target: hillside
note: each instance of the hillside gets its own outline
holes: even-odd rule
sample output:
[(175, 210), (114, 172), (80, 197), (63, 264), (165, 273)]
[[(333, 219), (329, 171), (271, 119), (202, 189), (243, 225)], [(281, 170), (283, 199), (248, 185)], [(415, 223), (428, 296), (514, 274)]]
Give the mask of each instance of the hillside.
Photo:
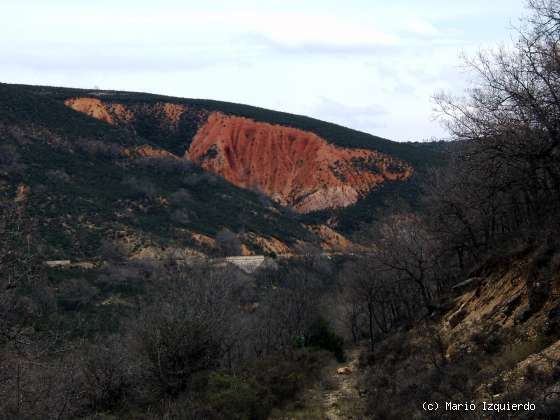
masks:
[[(337, 364), (333, 361), (322, 369), (321, 379), (299, 396), (298, 400), (272, 419), (294, 418), (317, 419), (331, 418), (350, 419), (454, 418), (481, 419), (507, 418), (524, 419), (558, 419), (560, 383), (560, 248), (555, 240), (542, 242), (492, 256), (465, 275), (464, 279), (441, 296), (432, 313), (408, 326), (382, 336), (372, 350), (360, 345), (348, 352), (346, 361)], [(421, 403), (426, 401), (439, 404), (430, 417)]]
[[(555, 241), (544, 241), (539, 244), (489, 258), (473, 270), (466, 280), (456, 285), (441, 301), (441, 306), (428, 318), (416, 323), (413, 328), (399, 330), (380, 342), (373, 353), (364, 352), (360, 369), (363, 381), (360, 387), (369, 391), (367, 414), (373, 418), (399, 418), (412, 415), (422, 417), (424, 413), (419, 402), (427, 399), (438, 402), (440, 415), (455, 418), (472, 414), (473, 418), (497, 418), (498, 414), (487, 408), (492, 404), (512, 418), (533, 418), (542, 419), (557, 418), (560, 371), (560, 294), (560, 248)], [(471, 414), (463, 408), (446, 408), (445, 401), (454, 403), (473, 402), (475, 408)], [(520, 409), (510, 408), (514, 404), (521, 404)]]
[[(129, 242), (133, 253), (150, 252), (142, 249), (161, 246), (210, 253), (222, 252), (214, 238), (223, 229), (239, 234), (242, 244), (237, 253), (285, 253), (304, 242), (325, 243), (304, 224), (320, 225), (327, 221), (347, 232), (371, 218), (372, 209), (383, 202), (382, 197), (391, 199), (406, 193), (427, 168), (438, 163), (442, 155), (438, 144), (401, 144), (313, 119), (236, 104), (133, 93), (12, 85), (1, 85), (0, 122), (2, 126), (2, 147), (17, 157), (16, 171), (4, 171), (3, 192), (14, 197), (17, 188), (25, 195), (32, 217), (38, 217), (44, 225), (43, 232), (53, 246), (52, 257), (63, 257), (69, 247), (72, 255), (87, 257), (110, 232), (117, 232)], [(52, 226), (64, 226), (68, 229), (56, 229)], [(88, 244), (76, 246), (76, 240)], [(293, 212), (308, 214), (297, 217)]]
[(243, 252), (281, 252), (301, 241), (317, 242), (316, 236), (311, 233), (286, 210), (253, 192), (238, 188), (187, 161), (167, 156), (145, 139), (126, 130), (116, 128), (73, 111), (55, 99), (31, 94), (24, 90), (4, 85), (0, 87), (0, 124), (1, 142), (0, 191), (4, 198), (15, 199), (25, 210), (28, 218), (36, 223), (47, 248), (45, 258), (89, 258), (97, 256), (102, 242), (116, 240), (125, 244), (132, 255), (164, 248), (170, 252), (175, 249), (189, 254), (222, 252), (214, 239), (223, 229), (242, 234), (241, 240), (247, 249)]
[[(126, 105), (165, 103), (188, 106), (209, 112), (221, 112), (228, 115), (234, 115), (272, 124), (297, 128), (304, 131), (312, 132), (334, 144), (342, 147), (374, 149), (384, 153), (406, 161), (416, 167), (422, 168), (437, 163), (441, 163), (440, 145), (436, 143), (400, 143), (331, 123), (308, 117), (283, 112), (273, 111), (248, 105), (211, 100), (181, 98), (143, 93), (111, 91), (102, 91), (81, 89), (41, 86), (19, 85), (10, 85), (17, 90), (64, 101), (69, 99), (83, 97), (90, 97)], [(149, 122), (143, 121), (135, 129), (139, 130), (144, 137), (150, 138)], [(183, 149), (174, 149), (178, 151), (184, 151), (189, 144), (184, 142), (184, 137), (182, 143)], [(167, 145), (171, 143), (166, 140)]]
[[(208, 171), (215, 173), (237, 186), (248, 189), (255, 189), (266, 194), (274, 200), (299, 212), (306, 213), (322, 209), (346, 207), (355, 203), (376, 187), (387, 181), (405, 180), (412, 175), (412, 169), (408, 164), (377, 151), (337, 147), (313, 133), (290, 127), (259, 122), (243, 117), (229, 116), (219, 112), (210, 112), (182, 104), (156, 102), (127, 105), (94, 98), (81, 97), (66, 100), (65, 104), (71, 108), (112, 125), (131, 128), (136, 132), (143, 132), (146, 119), (151, 122), (155, 132), (149, 136), (166, 151), (193, 161)], [(193, 138), (189, 138), (190, 131), (197, 131)], [(180, 147), (189, 146), (182, 154)]]
[[(443, 145), (438, 143), (398, 143), (329, 123), (305, 117), (236, 104), (212, 101), (176, 98), (136, 93), (19, 86), (17, 88), (63, 101), (70, 107), (112, 125), (125, 128), (151, 142), (155, 145), (180, 157), (187, 156), (193, 148), (192, 158), (204, 167), (220, 175), (237, 186), (259, 190), (282, 204), (286, 204), (299, 212), (307, 213), (325, 209), (342, 209), (381, 191), (397, 180), (403, 187), (415, 172), (419, 172), (419, 179), (425, 169), (443, 163)], [(329, 216), (351, 219), (356, 215), (332, 211)], [(301, 143), (295, 149), (285, 148), (294, 141)], [(282, 190), (276, 185), (288, 186), (288, 190)], [(240, 164), (231, 166), (233, 152), (235, 162)], [(294, 153), (298, 154), (299, 159), (294, 159)]]

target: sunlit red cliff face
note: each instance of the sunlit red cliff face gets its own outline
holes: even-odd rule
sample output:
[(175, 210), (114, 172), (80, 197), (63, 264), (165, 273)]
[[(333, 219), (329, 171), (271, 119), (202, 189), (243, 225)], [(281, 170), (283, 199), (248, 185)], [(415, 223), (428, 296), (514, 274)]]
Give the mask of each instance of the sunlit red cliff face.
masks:
[(189, 108), (185, 105), (169, 103), (162, 103), (125, 105), (117, 103), (109, 103), (97, 98), (88, 98), (74, 98), (66, 100), (65, 104), (75, 110), (86, 114), (95, 118), (113, 125), (122, 125), (131, 124), (136, 120), (139, 115), (146, 114), (152, 116), (159, 123), (161, 127), (166, 127), (172, 129), (178, 127), (182, 116)]
[(411, 175), (411, 167), (386, 155), (370, 150), (341, 148), (328, 143), (316, 134), (293, 128), (254, 121), (246, 118), (213, 113), (197, 133), (188, 151), (188, 158), (198, 163), (204, 168), (220, 175), (237, 186), (259, 190), (281, 203), (301, 212), (307, 212), (328, 208), (345, 207), (354, 203), (361, 197), (385, 181), (403, 180)]
[(157, 103), (130, 106), (116, 103), (107, 103), (95, 98), (77, 98), (67, 100), (66, 104), (76, 110), (113, 125), (133, 125), (139, 114), (150, 114), (163, 130), (180, 132), (180, 123), (188, 116), (189, 121), (196, 121), (195, 137), (184, 138), (184, 143), (188, 148), (184, 157), (221, 176), (236, 186), (261, 191), (276, 201), (303, 213), (330, 208), (346, 207), (355, 203), (362, 197), (385, 182), (403, 181), (412, 175), (412, 168), (404, 162), (387, 155), (372, 150), (344, 148), (336, 146), (315, 134), (294, 128), (255, 121), (247, 118), (197, 110), (179, 104)]

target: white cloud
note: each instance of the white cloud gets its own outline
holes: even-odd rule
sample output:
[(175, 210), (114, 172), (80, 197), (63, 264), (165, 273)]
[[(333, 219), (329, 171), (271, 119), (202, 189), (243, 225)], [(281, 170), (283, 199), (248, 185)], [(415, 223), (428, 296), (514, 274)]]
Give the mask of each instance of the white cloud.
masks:
[(250, 28), (248, 32), (259, 34), (279, 44), (293, 46), (310, 44), (315, 45), (333, 45), (338, 46), (361, 45), (393, 45), (398, 43), (398, 37), (393, 34), (383, 32), (373, 27), (367, 27), (351, 21), (331, 16), (314, 16), (299, 14), (282, 14), (278, 15), (258, 16), (243, 16), (241, 20), (246, 28)]
[(407, 32), (418, 35), (425, 36), (434, 36), (441, 35), (441, 33), (433, 24), (426, 20), (418, 19), (409, 19), (402, 24), (402, 28)]
[(356, 129), (374, 133), (375, 130), (385, 126), (383, 119), (387, 117), (389, 111), (379, 104), (357, 105), (347, 105), (325, 97), (319, 97), (316, 105), (311, 108), (310, 115), (343, 125), (349, 125)]
[(0, 81), (26, 83), (66, 85), (90, 88), (96, 84), (105, 88), (147, 91), (172, 95), (229, 100), (315, 116), (391, 138), (404, 139), (428, 137), (442, 134), (441, 128), (431, 120), (430, 95), (441, 89), (459, 89), (463, 86), (462, 77), (457, 71), (459, 50), (474, 51), (483, 41), (489, 44), (508, 40), (507, 25), (519, 15), (523, 0), (473, 0), (468, 2), (393, 0), (349, 0), (343, 3), (336, 0), (286, 0), (278, 1), (238, 0), (234, 3), (223, 0), (204, 2), (189, 0), (131, 1), (27, 0), (23, 2), (5, 2), (0, 19)]

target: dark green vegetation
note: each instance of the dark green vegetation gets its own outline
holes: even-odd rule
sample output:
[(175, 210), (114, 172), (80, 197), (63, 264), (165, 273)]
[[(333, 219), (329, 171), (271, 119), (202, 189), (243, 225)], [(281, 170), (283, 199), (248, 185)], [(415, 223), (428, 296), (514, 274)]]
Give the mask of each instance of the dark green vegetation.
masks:
[[(187, 99), (140, 93), (105, 91), (18, 85), (3, 85), (16, 95), (21, 95), (26, 98), (22, 105), (30, 115), (42, 114), (47, 103), (50, 110), (45, 116), (44, 120), (54, 127), (65, 127), (66, 116), (71, 112), (67, 110), (62, 111), (60, 105), (64, 100), (76, 97), (92, 97), (105, 101), (123, 104), (135, 110), (136, 117), (128, 134), (140, 137), (144, 142), (182, 156), (188, 148), (200, 124), (211, 111), (218, 111), (232, 115), (250, 118), (254, 120), (293, 127), (312, 132), (341, 147), (373, 149), (403, 160), (413, 166), (415, 173), (410, 181), (389, 185), (384, 184), (379, 190), (373, 191), (355, 206), (319, 212), (306, 216), (302, 220), (308, 223), (323, 223), (330, 219), (337, 218), (341, 232), (350, 233), (358, 229), (362, 222), (372, 222), (372, 209), (382, 207), (397, 197), (409, 204), (414, 205), (418, 202), (418, 183), (425, 179), (428, 169), (445, 163), (446, 148), (443, 142), (419, 143), (399, 143), (330, 123), (306, 117), (238, 104), (207, 100)], [(176, 131), (163, 128), (155, 116), (142, 110), (144, 106), (163, 102), (190, 106), (190, 110), (183, 115)], [(34, 97), (44, 105), (31, 106)], [(74, 128), (78, 127), (84, 116), (79, 121), (72, 118), (67, 121), (75, 121)], [(92, 133), (95, 139), (101, 134), (97, 131)], [(103, 124), (98, 123), (95, 127), (100, 131)], [(112, 136), (117, 130), (112, 129), (108, 135)], [(101, 141), (108, 136), (102, 134)]]
[(444, 157), (441, 152), (441, 144), (437, 142), (427, 143), (400, 143), (388, 140), (383, 138), (312, 118), (245, 105), (219, 101), (198, 99), (189, 99), (141, 93), (110, 91), (94, 91), (90, 90), (20, 85), (12, 85), (19, 90), (62, 101), (74, 97), (87, 96), (130, 105), (137, 104), (163, 102), (188, 105), (208, 112), (217, 111), (227, 114), (249, 118), (259, 121), (288, 126), (315, 133), (328, 141), (341, 147), (373, 149), (406, 161), (416, 168), (424, 168), (443, 163)]
[(225, 227), (234, 232), (251, 232), (264, 236), (274, 236), (289, 243), (299, 239), (315, 240), (289, 212), (263, 199), (255, 193), (237, 188), (187, 162), (166, 158), (143, 158), (129, 159), (122, 155), (125, 148), (151, 142), (126, 130), (115, 128), (71, 110), (58, 101), (47, 97), (38, 96), (16, 87), (4, 85), (0, 87), (0, 144), (3, 160), (0, 164), (0, 191), (4, 199), (13, 199), (17, 185), (29, 186), (26, 200), (30, 215), (35, 220), (48, 248), (45, 252), (46, 259), (66, 258), (77, 259), (98, 257), (101, 240), (116, 239), (117, 235), (131, 239), (137, 247), (152, 245), (197, 248), (191, 237), (191, 232), (214, 236)]
[(270, 411), (292, 399), (315, 380), (321, 368), (335, 356), (342, 357), (342, 339), (333, 332), (331, 323), (322, 320), (320, 303), (333, 287), (328, 283), (338, 269), (329, 260), (311, 259), (261, 270), (256, 275), (248, 275), (231, 267), (214, 267), (204, 264), (185, 267), (168, 261), (163, 263), (148, 259), (132, 261), (125, 259), (116, 249), (105, 249), (106, 264), (92, 269), (70, 268), (47, 269), (42, 263), (42, 238), (32, 218), (16, 205), (0, 207), (2, 289), (0, 297), (0, 419), (69, 418), (112, 418), (135, 419), (173, 418), (190, 419), (266, 419)]

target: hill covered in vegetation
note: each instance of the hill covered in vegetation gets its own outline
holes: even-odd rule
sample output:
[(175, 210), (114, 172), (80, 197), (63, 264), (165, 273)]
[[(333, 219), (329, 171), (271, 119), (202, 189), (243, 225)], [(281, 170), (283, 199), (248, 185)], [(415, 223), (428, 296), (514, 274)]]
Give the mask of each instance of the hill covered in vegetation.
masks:
[[(0, 119), (2, 123), (4, 159), (20, 171), (4, 171), (4, 190), (14, 194), (18, 186), (26, 191), (36, 216), (53, 223), (62, 223), (59, 217), (68, 217), (65, 223), (75, 225), (70, 230), (45, 228), (55, 243), (70, 245), (69, 237), (81, 237), (97, 245), (107, 228), (125, 233), (129, 227), (149, 234), (153, 243), (175, 241), (210, 253), (213, 240), (221, 230), (243, 234), (253, 252), (286, 252), (297, 240), (318, 242), (301, 224), (320, 224), (326, 221), (348, 233), (370, 219), (376, 206), (399, 195), (413, 203), (417, 198), (410, 190), (428, 167), (441, 163), (443, 146), (438, 144), (402, 144), (309, 118), (237, 104), (134, 93), (15, 85), (1, 85)], [(231, 115), (219, 120), (223, 126), (233, 117), (246, 121), (245, 137), (237, 138), (207, 126), (211, 115)], [(300, 160), (294, 163), (290, 144), (300, 142)], [(56, 199), (75, 216), (61, 215)], [(296, 217), (285, 205), (311, 214)], [(87, 224), (75, 219), (82, 213), (89, 215)], [(246, 144), (253, 144), (251, 156), (245, 152)], [(87, 225), (96, 226), (95, 230), (84, 230)], [(199, 137), (198, 148), (191, 144)], [(217, 149), (217, 138), (224, 142)], [(65, 252), (54, 252), (61, 258)]]
[(243, 233), (246, 238), (246, 246), (254, 246), (253, 250), (259, 253), (275, 251), (275, 242), (282, 242), (286, 248), (298, 241), (315, 241), (314, 236), (288, 211), (255, 192), (238, 188), (188, 161), (150, 152), (159, 148), (148, 140), (129, 131), (109, 125), (71, 110), (56, 99), (37, 95), (13, 86), (1, 85), (0, 132), (1, 137), (0, 184), (3, 200), (16, 200), (25, 208), (29, 218), (36, 221), (49, 249), (48, 258), (88, 258), (96, 256), (101, 242), (120, 238), (129, 242), (133, 253), (156, 247), (186, 249), (190, 252), (221, 253), (214, 240), (220, 232)]

